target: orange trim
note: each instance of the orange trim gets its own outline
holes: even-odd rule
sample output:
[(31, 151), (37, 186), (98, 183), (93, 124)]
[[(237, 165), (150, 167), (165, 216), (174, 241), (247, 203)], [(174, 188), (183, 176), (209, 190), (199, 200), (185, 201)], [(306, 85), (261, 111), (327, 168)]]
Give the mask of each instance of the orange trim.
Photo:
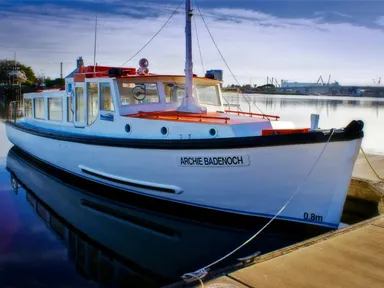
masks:
[(84, 82), (85, 78), (85, 74), (83, 73), (76, 73), (78, 74), (74, 74), (74, 81), (77, 82)]
[(273, 135), (284, 135), (291, 134), (308, 133), (310, 130), (310, 128), (298, 128), (294, 129), (263, 129), (262, 132), (262, 136)]
[[(95, 66), (95, 70), (93, 64), (92, 66), (80, 67), (79, 66), (78, 73), (92, 73), (92, 75), (94, 71), (97, 72), (105, 72), (107, 76), (109, 70), (117, 67), (105, 66)], [(129, 73), (127, 74), (135, 75), (137, 71), (136, 70), (135, 68), (129, 68), (125, 67), (127, 68), (121, 68), (122, 72), (126, 74)]]
[(266, 117), (267, 118), (275, 118), (276, 120), (280, 118), (280, 116), (271, 115), (265, 114), (260, 114), (248, 112), (237, 111), (229, 110), (225, 110), (226, 113), (235, 113), (239, 115), (249, 115), (250, 117), (255, 116), (260, 116), (264, 118)]
[[(78, 72), (74, 74), (74, 78), (75, 82), (84, 82), (85, 78), (110, 78), (108, 75), (108, 71), (117, 67), (103, 66), (96, 66), (94, 74), (94, 66), (79, 67)], [(134, 68), (122, 68), (122, 76), (114, 77), (119, 79), (136, 78), (162, 78), (166, 77), (175, 78), (185, 78), (185, 75), (163, 75), (151, 73), (147, 74), (137, 74), (137, 70)], [(193, 78), (205, 80), (209, 80), (213, 82), (222, 83), (222, 81), (204, 77), (200, 77), (193, 73)]]

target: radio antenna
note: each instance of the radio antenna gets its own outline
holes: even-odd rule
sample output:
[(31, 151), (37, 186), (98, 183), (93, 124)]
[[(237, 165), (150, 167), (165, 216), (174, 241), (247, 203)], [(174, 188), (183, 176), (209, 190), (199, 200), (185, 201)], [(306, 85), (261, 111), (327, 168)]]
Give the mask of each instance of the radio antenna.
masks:
[(97, 35), (97, 15), (96, 13), (95, 28), (95, 32), (94, 47), (94, 75), (96, 71), (96, 51)]

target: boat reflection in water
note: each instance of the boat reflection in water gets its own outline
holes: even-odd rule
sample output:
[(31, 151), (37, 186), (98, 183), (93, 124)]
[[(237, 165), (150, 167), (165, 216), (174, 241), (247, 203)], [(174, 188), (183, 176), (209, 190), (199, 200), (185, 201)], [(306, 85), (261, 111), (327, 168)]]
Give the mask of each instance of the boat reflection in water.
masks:
[[(194, 271), (218, 259), (248, 239), (255, 231), (228, 228), (156, 213), (110, 199), (104, 198), (95, 193), (104, 190), (103, 186), (91, 192), (76, 186), (66, 184), (62, 175), (54, 175), (33, 159), (14, 146), (7, 156), (7, 167), (11, 174), (12, 187), (16, 190), (24, 188), (26, 192), (26, 199), (52, 232), (58, 237), (68, 250), (68, 257), (76, 266), (77, 271), (85, 278), (107, 286), (154, 287), (176, 281), (185, 273)], [(258, 251), (264, 253), (291, 244), (292, 240), (282, 239), (274, 234), (262, 234), (221, 266), (236, 263), (236, 257), (242, 257)], [(214, 269), (221, 267), (217, 265)]]

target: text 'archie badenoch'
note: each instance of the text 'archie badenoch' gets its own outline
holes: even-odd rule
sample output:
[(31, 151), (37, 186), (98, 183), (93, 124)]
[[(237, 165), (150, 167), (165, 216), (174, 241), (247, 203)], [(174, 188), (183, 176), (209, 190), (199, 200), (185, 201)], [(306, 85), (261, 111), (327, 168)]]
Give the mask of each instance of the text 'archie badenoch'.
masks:
[(224, 156), (208, 157), (204, 156), (200, 157), (201, 156), (195, 157), (197, 156), (191, 157), (179, 157), (178, 160), (180, 166), (193, 167), (207, 167), (207, 166), (211, 167), (215, 167), (242, 166), (248, 166), (250, 162), (249, 161), (249, 155), (236, 155), (234, 156)]

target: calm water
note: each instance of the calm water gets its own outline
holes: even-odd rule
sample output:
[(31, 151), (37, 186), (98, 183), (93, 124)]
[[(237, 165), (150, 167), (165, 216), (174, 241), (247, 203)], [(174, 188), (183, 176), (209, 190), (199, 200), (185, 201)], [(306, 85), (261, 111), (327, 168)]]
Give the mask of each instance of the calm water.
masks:
[[(160, 215), (96, 196), (90, 191), (79, 190), (73, 183), (69, 186), (25, 160), (12, 145), (6, 140), (4, 124), (0, 122), (0, 287), (101, 287), (160, 287), (164, 284), (180, 279), (182, 273), (191, 272), (217, 259), (247, 239), (254, 232), (233, 231)], [(299, 127), (308, 127), (311, 112), (320, 114), (320, 127), (341, 127), (347, 125), (352, 119), (362, 119), (365, 123), (365, 136), (363, 145), (367, 152), (384, 153), (384, 99), (373, 99), (322, 97), (312, 97), (251, 95), (264, 113), (280, 115), (282, 120), (291, 120)], [(288, 244), (272, 239), (258, 239), (235, 257), (242, 256), (258, 251), (260, 247), (265, 247), (264, 253)], [(235, 94), (226, 94), (226, 98), (234, 104), (237, 100)], [(124, 214), (124, 220), (115, 215), (104, 211), (117, 211)], [(245, 101), (239, 101), (243, 111), (249, 110)], [(261, 241), (270, 243), (267, 248)]]
[[(135, 207), (123, 201), (116, 201), (98, 196), (93, 191), (81, 189), (74, 185), (67, 185), (65, 179), (58, 179), (42, 168), (33, 164), (17, 149), (10, 148), (5, 163), (0, 165), (0, 287), (96, 287), (100, 284), (104, 287), (159, 287), (179, 280), (184, 273), (192, 272), (214, 261), (235, 248), (251, 236), (255, 231), (232, 230), (160, 214)], [(261, 236), (254, 242), (220, 266), (234, 264), (236, 258), (246, 256), (260, 250), (265, 253), (295, 242), (282, 239), (273, 236)]]
[[(362, 145), (366, 152), (380, 154), (384, 154), (384, 98), (337, 97), (327, 96), (288, 96), (272, 95), (250, 94), (249, 96), (265, 114), (279, 115), (281, 120), (290, 121), (294, 122), (297, 127), (310, 127), (310, 114), (314, 113), (320, 115), (319, 128), (338, 128), (345, 127), (352, 120), (364, 120), (364, 131), (365, 135)], [(237, 94), (231, 93), (224, 93), (225, 98), (231, 103), (237, 103)], [(249, 107), (246, 101), (240, 97), (239, 103), (242, 111), (248, 111)], [(260, 113), (255, 106), (251, 103), (252, 112), (256, 113)], [(237, 109), (234, 106), (232, 110)]]

